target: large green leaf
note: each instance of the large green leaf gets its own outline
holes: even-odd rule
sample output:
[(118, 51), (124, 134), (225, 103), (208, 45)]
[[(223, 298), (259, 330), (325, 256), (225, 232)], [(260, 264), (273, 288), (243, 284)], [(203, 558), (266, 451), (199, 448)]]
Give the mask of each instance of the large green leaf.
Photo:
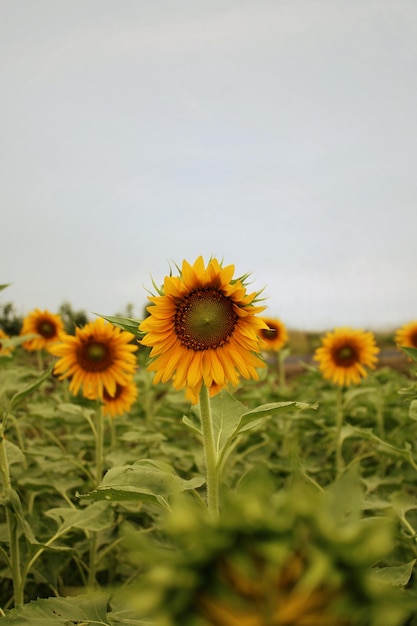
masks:
[(417, 349), (413, 347), (402, 347), (402, 349), (409, 357), (415, 361), (417, 361)]
[(197, 477), (187, 480), (181, 478), (174, 472), (170, 465), (160, 462), (145, 459), (137, 461), (133, 464), (111, 468), (105, 475), (101, 483), (97, 489), (87, 494), (81, 494), (80, 497), (98, 500), (120, 501), (129, 500), (152, 500), (165, 505), (167, 497), (186, 490), (198, 488), (204, 483), (204, 477)]
[(39, 377), (22, 390), (14, 394), (10, 401), (7, 411), (7, 414), (13, 411), (13, 410), (24, 398), (30, 394), (36, 389), (42, 385), (50, 376), (53, 370), (54, 364), (51, 364), (49, 368)]
[(101, 315), (99, 316), (116, 326), (136, 336), (142, 336), (138, 329), (141, 320), (137, 320), (130, 318), (111, 316), (107, 316)]
[(6, 616), (0, 620), (4, 626), (66, 626), (78, 624), (84, 626), (94, 625), (111, 626), (108, 616), (107, 609), (109, 597), (106, 593), (93, 593), (72, 597), (39, 599), (10, 610), (6, 611)]
[(382, 582), (390, 585), (403, 587), (408, 584), (412, 574), (416, 559), (413, 560), (403, 565), (377, 568), (371, 569), (373, 578), (379, 583)]
[(74, 528), (97, 532), (110, 527), (113, 523), (113, 512), (106, 502), (95, 502), (88, 506), (77, 509), (58, 507), (48, 510), (45, 514), (56, 521), (58, 526), (58, 534), (63, 534), (72, 528)]

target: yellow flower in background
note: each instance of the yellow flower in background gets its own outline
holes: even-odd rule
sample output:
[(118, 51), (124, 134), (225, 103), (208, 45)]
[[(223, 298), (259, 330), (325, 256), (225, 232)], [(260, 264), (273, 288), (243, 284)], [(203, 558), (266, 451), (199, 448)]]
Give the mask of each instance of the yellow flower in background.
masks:
[(102, 399), (105, 392), (111, 397), (115, 396), (117, 389), (117, 385), (125, 385), (129, 383), (137, 365), (136, 357), (133, 353), (139, 348), (133, 344), (134, 335), (125, 331), (106, 322), (101, 318), (88, 323), (82, 328), (77, 328), (75, 336), (66, 335), (61, 342), (51, 346), (50, 351), (53, 355), (60, 357), (54, 368), (54, 372), (60, 379), (71, 378), (69, 389), (75, 396), (81, 388), (84, 396), (90, 399)]
[(283, 348), (288, 341), (288, 333), (286, 327), (282, 321), (276, 318), (272, 318), (262, 317), (268, 328), (264, 328), (259, 331), (260, 336), (264, 342), (263, 348), (267, 351), (278, 352)]
[(49, 350), (49, 347), (54, 343), (60, 340), (65, 333), (64, 325), (61, 317), (46, 310), (42, 311), (37, 308), (24, 318), (20, 335), (38, 334), (38, 336), (22, 344), (25, 349), (29, 351), (36, 351), (45, 349)]
[(12, 348), (7, 348), (3, 346), (2, 338), (3, 339), (9, 339), (9, 337), (1, 328), (0, 331), (0, 355), (4, 356), (8, 356), (12, 353)]
[(257, 367), (263, 367), (264, 363), (260, 357), (260, 341), (258, 332), (267, 325), (256, 314), (262, 312), (265, 307), (255, 305), (258, 293), (246, 294), (245, 277), (233, 279), (234, 265), (223, 266), (215, 259), (211, 259), (206, 266), (201, 255), (192, 266), (184, 259), (179, 276), (167, 276), (158, 296), (148, 297), (152, 304), (148, 308), (149, 316), (140, 324), (139, 330), (145, 334), (141, 344), (152, 348), (150, 355), (152, 360), (147, 369), (155, 372), (154, 383), (172, 381), (176, 389), (186, 388), (189, 396), (194, 403), (198, 400), (198, 395), (203, 384), (210, 390), (210, 394), (214, 395), (228, 383), (237, 386), (240, 377), (258, 379)]
[(417, 348), (417, 321), (414, 321), (404, 325), (396, 331), (395, 338), (395, 342), (398, 346), (403, 347), (408, 347)]
[(113, 396), (110, 395), (104, 387), (103, 393), (103, 415), (109, 415), (114, 418), (118, 415), (122, 415), (126, 412), (130, 410), (138, 395), (138, 391), (135, 382), (132, 380), (123, 385), (116, 383), (116, 390)]
[(360, 330), (355, 330), (344, 326), (327, 333), (322, 340), (322, 346), (316, 349), (314, 359), (319, 362), (319, 368), (324, 378), (340, 386), (346, 386), (359, 383), (362, 378), (368, 376), (365, 367), (374, 369), (377, 361), (377, 356), (379, 349), (376, 345), (373, 333)]

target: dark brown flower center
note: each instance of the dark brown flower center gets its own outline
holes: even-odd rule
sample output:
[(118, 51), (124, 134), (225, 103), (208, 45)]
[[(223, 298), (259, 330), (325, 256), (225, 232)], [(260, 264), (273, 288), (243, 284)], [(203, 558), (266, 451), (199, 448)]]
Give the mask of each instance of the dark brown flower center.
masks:
[(116, 388), (114, 396), (110, 395), (105, 387), (103, 389), (103, 398), (105, 401), (109, 401), (116, 400), (122, 395), (123, 387), (117, 383), (116, 384)]
[(267, 341), (271, 341), (275, 340), (279, 336), (278, 329), (275, 327), (271, 327), (267, 329), (261, 329), (260, 333), (261, 337)]
[(177, 307), (174, 324), (176, 334), (179, 340), (186, 348), (197, 351), (220, 348), (228, 341), (234, 330), (238, 317), (234, 310), (232, 300), (215, 288), (197, 289), (182, 300)]
[(411, 346), (417, 348), (417, 331), (415, 332), (413, 332), (410, 336), (410, 343), (413, 345)]
[(336, 348), (332, 353), (333, 359), (337, 366), (346, 368), (353, 365), (359, 361), (358, 354), (354, 346), (349, 344), (345, 344)]
[(77, 359), (80, 366), (83, 370), (91, 372), (99, 372), (106, 371), (113, 364), (113, 357), (109, 346), (103, 343), (94, 340), (90, 340), (80, 346), (77, 352)]
[(40, 320), (36, 328), (38, 334), (39, 334), (46, 339), (49, 339), (55, 336), (56, 332), (56, 328), (54, 324), (46, 320)]

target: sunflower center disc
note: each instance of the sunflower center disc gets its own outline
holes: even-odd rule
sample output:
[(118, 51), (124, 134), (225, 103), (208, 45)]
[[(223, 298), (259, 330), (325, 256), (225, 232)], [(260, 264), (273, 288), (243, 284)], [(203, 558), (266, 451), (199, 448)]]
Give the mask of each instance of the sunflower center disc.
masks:
[(47, 321), (43, 321), (38, 325), (37, 329), (38, 333), (47, 339), (53, 337), (55, 333), (55, 329), (54, 325)]
[(111, 362), (109, 350), (107, 346), (99, 342), (92, 341), (86, 344), (82, 352), (82, 364), (84, 369), (88, 371), (103, 371), (107, 369)]
[(410, 338), (410, 341), (413, 347), (417, 348), (417, 332), (415, 333), (413, 333)]
[(269, 328), (267, 329), (261, 329), (260, 333), (262, 337), (266, 340), (270, 340), (268, 341), (274, 340), (277, 338), (278, 332), (276, 328)]
[(348, 367), (352, 365), (358, 361), (357, 354), (353, 347), (349, 345), (345, 345), (337, 349), (337, 350), (334, 356), (336, 361), (337, 365), (344, 367)]
[(209, 288), (196, 290), (182, 300), (178, 306), (175, 317), (175, 331), (179, 340), (186, 348), (198, 351), (218, 348), (225, 344), (233, 333), (238, 317), (234, 310), (232, 300), (216, 289)]
[(110, 395), (105, 387), (104, 386), (103, 393), (103, 399), (106, 401), (116, 400), (121, 396), (122, 392), (122, 386), (117, 383), (116, 384), (116, 388), (114, 396), (110, 396)]

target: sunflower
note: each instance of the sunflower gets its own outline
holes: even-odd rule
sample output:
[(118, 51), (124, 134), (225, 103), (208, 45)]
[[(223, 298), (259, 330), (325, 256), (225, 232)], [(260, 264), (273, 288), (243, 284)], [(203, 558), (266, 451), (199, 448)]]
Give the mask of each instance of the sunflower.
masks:
[(20, 335), (35, 334), (39, 336), (22, 343), (23, 347), (29, 351), (36, 351), (45, 349), (49, 350), (50, 346), (61, 339), (65, 332), (63, 321), (59, 315), (51, 313), (46, 310), (42, 311), (37, 308), (24, 318)]
[(288, 341), (288, 335), (287, 330), (282, 321), (276, 318), (270, 318), (262, 317), (263, 320), (266, 324), (268, 328), (264, 328), (259, 331), (259, 335), (264, 342), (264, 349), (273, 352), (278, 352), (283, 348)]
[(376, 345), (373, 333), (344, 327), (335, 329), (324, 336), (321, 347), (317, 348), (314, 355), (314, 359), (319, 362), (319, 366), (324, 378), (330, 380), (340, 386), (348, 386), (353, 383), (358, 384), (362, 377), (368, 376), (364, 366), (374, 369), (379, 349)]
[(169, 276), (165, 278), (163, 287), (158, 291), (159, 295), (148, 297), (152, 304), (148, 308), (149, 316), (140, 324), (139, 330), (145, 334), (141, 344), (152, 348), (150, 355), (152, 360), (147, 369), (155, 372), (154, 383), (172, 381), (176, 390), (186, 388), (192, 401), (196, 403), (202, 384), (206, 386), (212, 396), (229, 383), (236, 387), (240, 377), (259, 379), (256, 368), (265, 366), (263, 360), (259, 357), (260, 347), (259, 330), (267, 326), (256, 314), (263, 311), (265, 307), (255, 305), (259, 293), (246, 294), (245, 276), (233, 280), (234, 265), (223, 266), (213, 257), (206, 266), (201, 255), (192, 266), (184, 259), (179, 276)]
[(117, 383), (114, 396), (111, 396), (104, 387), (103, 391), (103, 415), (109, 415), (113, 418), (130, 410), (138, 395), (137, 387), (134, 381), (132, 380), (123, 385)]
[(50, 351), (53, 355), (60, 357), (54, 368), (54, 372), (60, 379), (71, 378), (69, 389), (75, 396), (81, 388), (84, 396), (90, 399), (102, 399), (105, 392), (111, 397), (115, 397), (117, 390), (117, 385), (125, 385), (129, 383), (136, 368), (136, 358), (133, 353), (137, 350), (138, 346), (133, 344), (134, 335), (105, 322), (101, 317), (92, 322), (88, 322), (83, 328), (77, 328), (75, 336), (66, 335), (61, 342), (51, 346)]
[(4, 347), (3, 344), (2, 340), (7, 339), (5, 340), (9, 339), (9, 337), (1, 328), (0, 330), (0, 355), (3, 356), (9, 356), (12, 351), (12, 347)]
[(398, 346), (403, 347), (408, 347), (417, 348), (417, 321), (414, 321), (404, 325), (396, 331), (395, 338), (395, 342)]

